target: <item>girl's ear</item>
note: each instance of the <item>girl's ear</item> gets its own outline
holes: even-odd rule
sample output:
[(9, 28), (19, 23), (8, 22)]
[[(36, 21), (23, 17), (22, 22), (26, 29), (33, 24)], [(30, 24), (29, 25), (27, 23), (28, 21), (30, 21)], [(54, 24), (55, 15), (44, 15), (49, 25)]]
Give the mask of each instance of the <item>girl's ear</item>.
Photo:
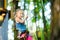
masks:
[(4, 13), (2, 14), (3, 18), (6, 14)]

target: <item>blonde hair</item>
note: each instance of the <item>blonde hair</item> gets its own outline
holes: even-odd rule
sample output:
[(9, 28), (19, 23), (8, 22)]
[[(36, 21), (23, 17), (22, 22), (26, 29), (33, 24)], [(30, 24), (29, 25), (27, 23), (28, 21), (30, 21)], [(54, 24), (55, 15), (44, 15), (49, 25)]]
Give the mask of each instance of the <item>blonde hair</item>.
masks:
[(16, 13), (19, 11), (23, 12), (23, 10), (21, 9), (16, 9)]
[(24, 13), (22, 9), (16, 9), (15, 16), (16, 17), (18, 11), (22, 11), (20, 12)]

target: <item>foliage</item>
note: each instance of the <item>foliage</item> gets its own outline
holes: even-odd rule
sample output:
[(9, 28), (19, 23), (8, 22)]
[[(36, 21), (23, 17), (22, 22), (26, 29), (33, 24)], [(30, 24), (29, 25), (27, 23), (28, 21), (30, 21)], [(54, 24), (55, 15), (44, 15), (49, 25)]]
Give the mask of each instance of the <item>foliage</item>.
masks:
[[(44, 8), (47, 3), (49, 0), (24, 0), (24, 11), (26, 8), (25, 4), (28, 4), (27, 8), (29, 6), (30, 2), (33, 2), (34, 4), (34, 8), (33, 12), (34, 10), (32, 21), (33, 23), (37, 23), (35, 22), (38, 21), (41, 19), (40, 12), (42, 9), (45, 11), (44, 9), (46, 8)], [(47, 21), (46, 23), (46, 27), (44, 28), (47, 28), (47, 34), (46, 35), (50, 36), (50, 30), (49, 32), (50, 28), (50, 25)], [(42, 28), (40, 28), (41, 30), (40, 29), (41, 35), (41, 40), (44, 40), (44, 32)], [(11, 1), (9, 5), (11, 6), (13, 6), (16, 5), (12, 2)], [(36, 39), (36, 35), (34, 35), (35, 37)], [(28, 10), (29, 10), (29, 9), (28, 8)], [(43, 14), (43, 13), (42, 12), (42, 14)], [(43, 18), (43, 20), (44, 20), (44, 19)], [(15, 33), (15, 35), (16, 35), (16, 34)], [(49, 37), (48, 38), (49, 40)]]

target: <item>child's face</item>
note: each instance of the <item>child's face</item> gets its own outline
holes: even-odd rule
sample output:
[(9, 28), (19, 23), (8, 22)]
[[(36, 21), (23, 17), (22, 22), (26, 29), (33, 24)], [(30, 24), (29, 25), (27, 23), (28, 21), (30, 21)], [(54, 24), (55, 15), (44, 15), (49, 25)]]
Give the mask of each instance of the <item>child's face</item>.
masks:
[(22, 11), (18, 11), (17, 14), (18, 17), (21, 18), (23, 17), (23, 12)]

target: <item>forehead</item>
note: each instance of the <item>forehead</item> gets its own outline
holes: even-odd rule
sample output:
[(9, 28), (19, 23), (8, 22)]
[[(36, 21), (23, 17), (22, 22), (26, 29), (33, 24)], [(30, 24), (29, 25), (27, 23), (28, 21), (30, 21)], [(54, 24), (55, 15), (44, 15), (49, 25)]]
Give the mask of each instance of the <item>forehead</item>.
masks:
[(25, 13), (21, 10), (17, 11), (17, 13), (21, 14)]

